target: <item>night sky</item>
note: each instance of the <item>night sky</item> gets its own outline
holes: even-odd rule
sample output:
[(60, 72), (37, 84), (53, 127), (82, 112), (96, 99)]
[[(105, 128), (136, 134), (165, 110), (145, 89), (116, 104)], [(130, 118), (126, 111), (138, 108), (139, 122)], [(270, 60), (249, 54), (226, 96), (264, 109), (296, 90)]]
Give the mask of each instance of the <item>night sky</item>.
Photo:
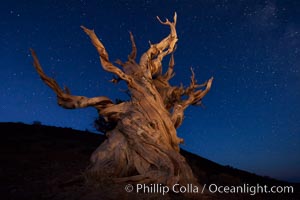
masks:
[[(61, 86), (68, 85), (73, 95), (96, 96), (107, 96), (113, 99), (129, 99), (124, 92), (125, 84), (114, 85), (108, 81), (113, 77), (101, 68), (98, 55), (85, 33), (80, 29), (80, 25), (93, 28), (106, 47), (112, 61), (119, 58), (125, 61), (131, 49), (128, 31), (132, 31), (135, 37), (139, 56), (147, 49), (149, 40), (153, 43), (158, 42), (169, 33), (169, 28), (160, 24), (155, 16), (172, 19), (175, 10), (178, 15), (177, 31), (179, 40), (175, 56), (175, 76), (171, 83), (188, 85), (190, 78), (190, 67), (194, 68), (198, 82), (203, 82), (213, 75), (215, 79), (211, 91), (203, 100), (205, 108), (191, 107), (187, 110), (183, 124), (178, 130), (178, 135), (186, 140), (182, 148), (224, 165), (228, 165), (258, 174), (291, 181), (300, 181), (300, 24), (300, 0), (232, 1), (195, 0), (191, 1), (103, 1), (99, 0), (41, 1), (23, 1), (12, 0), (0, 2), (0, 107), (0, 122), (18, 122), (31, 123), (38, 120), (44, 124), (93, 131), (93, 121), (97, 116), (97, 112), (93, 108), (74, 110), (66, 110), (56, 105), (56, 95), (39, 78), (32, 65), (32, 59), (28, 48), (33, 48), (37, 53), (45, 72), (56, 79)], [(169, 57), (163, 62), (168, 63)]]

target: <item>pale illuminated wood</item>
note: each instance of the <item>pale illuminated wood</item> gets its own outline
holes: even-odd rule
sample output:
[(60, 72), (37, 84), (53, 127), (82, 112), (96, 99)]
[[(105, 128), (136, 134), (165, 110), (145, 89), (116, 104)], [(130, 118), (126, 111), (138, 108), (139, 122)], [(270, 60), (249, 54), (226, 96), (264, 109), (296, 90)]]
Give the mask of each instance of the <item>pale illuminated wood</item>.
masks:
[[(101, 179), (107, 177), (112, 179), (117, 182), (121, 182), (162, 183), (170, 186), (176, 183), (184, 184), (197, 182), (191, 169), (184, 158), (180, 153), (179, 143), (183, 143), (183, 139), (178, 137), (176, 130), (182, 123), (184, 115), (184, 111), (188, 106), (200, 104), (202, 99), (210, 90), (213, 78), (209, 79), (206, 83), (199, 85), (196, 82), (194, 73), (192, 70), (191, 84), (188, 88), (173, 86), (168, 82), (174, 75), (174, 67), (175, 63), (173, 54), (176, 47), (177, 37), (176, 28), (177, 17), (176, 12), (172, 22), (168, 20), (164, 22), (157, 18), (162, 24), (170, 27), (170, 34), (157, 44), (150, 44), (150, 48), (142, 54), (138, 64), (136, 61), (137, 50), (132, 33), (130, 33), (130, 38), (132, 46), (132, 50), (125, 63), (119, 60), (117, 62), (122, 68), (115, 66), (109, 59), (108, 54), (104, 46), (97, 36), (94, 31), (82, 26), (83, 31), (88, 35), (96, 49), (100, 57), (101, 64), (104, 70), (113, 73), (116, 77), (111, 81), (115, 83), (124, 80), (127, 84), (131, 97), (131, 101), (115, 104), (108, 98), (103, 96), (90, 98), (82, 96), (75, 96), (70, 93), (69, 89), (61, 89), (55, 80), (47, 76), (43, 71), (35, 52), (31, 50), (36, 70), (43, 81), (56, 93), (59, 105), (65, 108), (71, 109), (80, 108), (91, 106), (96, 108), (99, 114), (109, 121), (117, 122), (117, 126), (112, 130), (107, 133), (108, 139), (97, 148), (93, 153), (91, 157), (91, 163), (87, 173), (94, 177)], [(169, 66), (163, 75), (162, 62), (163, 58), (171, 54)]]

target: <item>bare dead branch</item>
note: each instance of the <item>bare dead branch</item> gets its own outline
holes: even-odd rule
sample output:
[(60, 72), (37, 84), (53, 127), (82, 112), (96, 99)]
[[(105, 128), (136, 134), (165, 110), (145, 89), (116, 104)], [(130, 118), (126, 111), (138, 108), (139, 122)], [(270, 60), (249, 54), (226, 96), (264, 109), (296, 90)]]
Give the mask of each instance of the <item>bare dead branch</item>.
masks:
[[(158, 16), (157, 17), (157, 18), (161, 24), (167, 25), (170, 26), (171, 32), (169, 36), (167, 37), (170, 41), (169, 40), (169, 45), (168, 52), (171, 53), (175, 48), (176, 43), (178, 39), (177, 38), (176, 26), (177, 20), (177, 13), (175, 12), (173, 20), (173, 22), (170, 22), (167, 18), (165, 22), (162, 22)], [(166, 45), (162, 43), (158, 43), (157, 46), (157, 48), (162, 50), (166, 48), (165, 46)]]
[(161, 24), (170, 26), (171, 31), (169, 35), (160, 42), (156, 44), (151, 44), (149, 49), (141, 56), (140, 62), (140, 66), (146, 69), (150, 68), (151, 74), (151, 75), (160, 74), (162, 71), (162, 65), (161, 63), (164, 57), (174, 51), (176, 43), (178, 40), (175, 26), (177, 21), (177, 15), (175, 11), (174, 17), (174, 21), (170, 22), (168, 19), (164, 22), (161, 21), (159, 17), (157, 17), (157, 18)]
[(104, 46), (98, 38), (95, 33), (94, 30), (91, 30), (83, 26), (80, 27), (84, 30), (84, 31), (90, 38), (98, 53), (100, 57), (101, 64), (104, 70), (115, 74), (123, 80), (124, 80), (129, 84), (133, 81), (131, 77), (126, 74), (120, 69), (112, 64), (109, 60), (109, 57), (107, 52)]
[(34, 50), (30, 49), (34, 62), (33, 64), (36, 70), (43, 81), (45, 83), (55, 92), (57, 96), (58, 104), (63, 107), (68, 109), (83, 108), (91, 106), (95, 107), (98, 109), (106, 108), (108, 105), (111, 106), (113, 105), (112, 101), (108, 98), (103, 96), (97, 97), (89, 98), (82, 96), (75, 96), (70, 94), (70, 90), (66, 87), (62, 90), (56, 81), (45, 74), (41, 66), (37, 56)]
[(202, 98), (208, 93), (211, 88), (212, 83), (213, 79), (213, 77), (208, 80), (205, 84), (206, 88), (202, 91), (202, 90), (193, 91), (197, 88), (202, 85), (197, 85), (195, 84), (194, 75), (192, 75), (192, 80), (190, 88), (189, 86), (189, 91), (186, 92), (188, 96), (189, 96), (187, 100), (183, 101), (182, 105), (184, 109), (190, 105), (195, 105), (201, 102)]
[(33, 57), (33, 64), (36, 70), (40, 76), (43, 81), (55, 92), (58, 97), (62, 97), (63, 91), (59, 86), (55, 80), (46, 76), (41, 66), (37, 56), (34, 50), (32, 49), (30, 49), (32, 57)]
[(173, 72), (175, 63), (174, 60), (174, 54), (172, 54), (170, 58), (168, 70), (166, 72), (163, 76), (163, 78), (167, 81), (169, 81), (173, 76), (174, 78), (175, 73)]
[[(189, 87), (184, 90), (181, 90), (181, 93), (179, 93), (175, 94), (176, 90), (172, 90), (172, 95), (169, 95), (170, 96), (175, 96), (175, 98), (173, 97), (173, 101), (172, 107), (173, 105), (173, 111), (171, 115), (171, 119), (176, 129), (177, 128), (182, 124), (185, 109), (190, 105), (197, 105), (201, 104), (201, 101), (204, 96), (208, 93), (211, 88), (213, 77), (203, 84), (199, 85), (197, 84), (193, 70), (191, 69), (192, 74), (191, 79), (191, 83)], [(188, 95), (188, 98), (185, 100), (181, 100), (181, 96), (185, 96), (183, 95)], [(205, 87), (205, 89), (203, 90), (196, 90), (201, 87)]]
[(132, 46), (132, 50), (129, 56), (128, 55), (128, 60), (130, 61), (134, 61), (136, 59), (137, 51), (136, 45), (134, 40), (134, 36), (133, 36), (132, 32), (129, 32), (130, 36), (130, 38)]

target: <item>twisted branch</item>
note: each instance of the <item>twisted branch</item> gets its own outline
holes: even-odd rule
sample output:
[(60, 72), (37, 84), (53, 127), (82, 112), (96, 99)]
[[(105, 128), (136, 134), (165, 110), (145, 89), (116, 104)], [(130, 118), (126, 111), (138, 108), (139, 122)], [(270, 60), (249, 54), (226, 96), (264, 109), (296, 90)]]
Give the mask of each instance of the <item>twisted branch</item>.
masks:
[(174, 78), (175, 73), (173, 72), (174, 70), (174, 64), (175, 66), (174, 58), (174, 54), (172, 54), (170, 58), (169, 65), (169, 66), (166, 72), (163, 76), (163, 78), (165, 81), (169, 81), (173, 76)]
[(151, 71), (151, 75), (161, 74), (162, 70), (162, 65), (161, 63), (164, 57), (174, 51), (176, 43), (178, 40), (176, 30), (177, 14), (175, 13), (174, 15), (173, 22), (170, 22), (167, 18), (165, 22), (161, 21), (159, 17), (157, 17), (157, 18), (161, 24), (170, 26), (171, 31), (169, 35), (160, 42), (156, 44), (150, 44), (150, 47), (141, 57), (139, 65), (144, 69), (148, 69)]
[(83, 108), (91, 106), (95, 107), (98, 110), (100, 110), (114, 105), (112, 101), (108, 98), (104, 96), (89, 98), (88, 98), (84, 96), (75, 96), (70, 94), (70, 91), (66, 86), (64, 90), (62, 90), (56, 81), (45, 74), (41, 66), (37, 56), (34, 50), (30, 48), (31, 54), (34, 60), (33, 64), (36, 70), (43, 81), (46, 84), (55, 92), (57, 96), (58, 104), (63, 107), (68, 109)]
[(133, 34), (130, 32), (129, 31), (132, 48), (132, 50), (129, 56), (128, 55), (128, 60), (130, 61), (134, 61), (136, 59), (137, 51), (136, 45), (135, 43)]
[[(90, 38), (98, 53), (100, 57), (101, 64), (104, 70), (115, 74), (123, 80), (124, 80), (129, 84), (131, 84), (133, 80), (130, 76), (126, 74), (120, 69), (114, 65), (109, 61), (109, 57), (107, 52), (104, 46), (98, 38), (95, 33), (94, 30), (91, 30), (83, 26), (80, 27), (84, 30), (84, 31)], [(134, 56), (134, 52), (132, 56), (133, 58)]]
[[(184, 110), (190, 105), (197, 105), (201, 104), (201, 101), (204, 96), (208, 93), (211, 88), (213, 77), (203, 84), (200, 85), (196, 84), (195, 76), (193, 71), (192, 70), (191, 82), (190, 86), (183, 91), (184, 95), (188, 95), (188, 99), (185, 100), (180, 102), (179, 101), (174, 104), (173, 111), (171, 115), (171, 119), (176, 129), (177, 128), (182, 124), (184, 114)], [(203, 90), (198, 90), (196, 89), (201, 87), (205, 87), (205, 89)]]

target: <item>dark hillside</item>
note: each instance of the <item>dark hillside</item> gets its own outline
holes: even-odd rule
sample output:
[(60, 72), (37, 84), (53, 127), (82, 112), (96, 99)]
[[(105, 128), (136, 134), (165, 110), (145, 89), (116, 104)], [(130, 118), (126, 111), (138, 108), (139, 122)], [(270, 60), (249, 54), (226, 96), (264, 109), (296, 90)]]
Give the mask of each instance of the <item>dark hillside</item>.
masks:
[[(124, 190), (124, 183), (117, 193), (110, 193), (114, 188), (91, 186), (84, 177), (83, 173), (89, 163), (89, 157), (91, 154), (105, 138), (103, 135), (95, 134), (88, 132), (79, 131), (68, 128), (61, 128), (39, 125), (27, 125), (19, 123), (0, 123), (1, 134), (0, 147), (0, 161), (1, 165), (0, 169), (1, 199), (66, 199), (70, 200), (75, 199), (131, 199), (136, 197), (128, 194)], [(191, 153), (182, 150), (182, 153), (186, 158), (199, 180), (200, 184), (235, 185), (241, 185), (245, 183), (251, 185), (266, 185), (270, 186), (279, 185), (291, 185), (291, 184), (265, 177), (258, 176), (250, 173), (229, 167), (223, 166)], [(299, 185), (294, 184), (294, 194), (269, 195), (255, 195), (255, 198), (249, 194), (245, 195), (213, 194), (208, 193), (196, 198), (211, 199), (299, 199)], [(137, 197), (139, 199), (176, 199), (183, 198), (173, 194), (162, 196), (151, 196), (144, 194)]]

